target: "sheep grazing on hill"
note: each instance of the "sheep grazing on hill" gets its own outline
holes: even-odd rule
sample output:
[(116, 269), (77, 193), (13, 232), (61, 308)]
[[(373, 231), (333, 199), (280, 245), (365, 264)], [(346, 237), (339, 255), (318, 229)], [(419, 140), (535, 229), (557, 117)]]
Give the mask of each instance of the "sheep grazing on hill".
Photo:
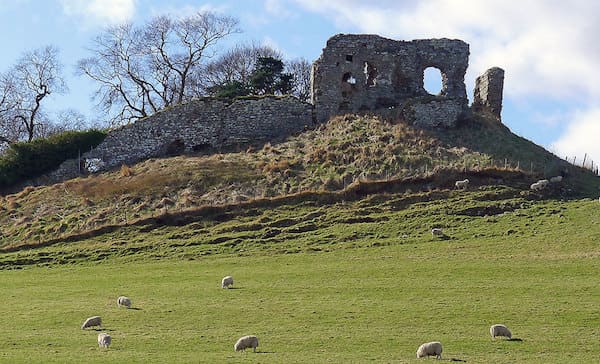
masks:
[(458, 189), (466, 189), (468, 186), (470, 181), (467, 179), (460, 181), (456, 181), (455, 183), (455, 187)]
[(87, 318), (84, 322), (81, 327), (81, 329), (90, 328), (88, 327), (99, 326), (97, 327), (101, 328), (101, 317), (99, 316), (94, 316)]
[(234, 348), (235, 351), (246, 351), (244, 350), (248, 348), (252, 348), (255, 353), (257, 348), (259, 344), (258, 339), (256, 336), (251, 335), (242, 337), (235, 343)]
[(444, 234), (441, 228), (433, 228), (431, 231), (432, 236), (437, 237), (443, 237), (444, 235)]
[(111, 337), (109, 334), (105, 333), (100, 333), (98, 336), (98, 344), (102, 349), (102, 347), (107, 348), (110, 346), (111, 342)]
[(510, 340), (512, 338), (512, 334), (508, 328), (504, 325), (500, 324), (495, 324), (490, 327), (490, 334), (494, 340), (496, 336), (502, 336), (506, 337)]
[(228, 288), (231, 286), (233, 286), (233, 280), (232, 276), (227, 276), (222, 279), (222, 288)]
[(131, 309), (131, 299), (125, 296), (120, 296), (119, 298), (118, 296), (117, 303), (118, 307), (124, 306), (125, 307), (129, 309), (130, 307)]
[(437, 360), (442, 358), (441, 353), (442, 355), (442, 345), (441, 343), (436, 341), (437, 342), (431, 342), (425, 343), (419, 346), (416, 353), (417, 358), (421, 358), (431, 356), (436, 356)]
[(553, 176), (555, 177), (551, 177), (549, 180), (550, 183), (558, 183), (562, 182), (563, 178), (562, 176)]
[(542, 190), (548, 186), (550, 182), (548, 180), (544, 179), (545, 180), (540, 180), (532, 184), (531, 183), (530, 189), (535, 191), (539, 191)]

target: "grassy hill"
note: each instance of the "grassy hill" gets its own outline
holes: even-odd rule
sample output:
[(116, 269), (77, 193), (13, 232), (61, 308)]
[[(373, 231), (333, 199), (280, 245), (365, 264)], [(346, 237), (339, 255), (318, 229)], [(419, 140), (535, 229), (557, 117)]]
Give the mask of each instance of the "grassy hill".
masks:
[(352, 190), (378, 180), (377, 192), (394, 191), (413, 192), (452, 188), (455, 180), (470, 177), (476, 185), (500, 183), (527, 191), (529, 184), (540, 178), (569, 172), (569, 178), (550, 192), (558, 196), (593, 196), (597, 191), (595, 177), (590, 173), (567, 164), (533, 143), (514, 135), (497, 121), (479, 118), (453, 130), (425, 131), (413, 128), (403, 123), (387, 121), (377, 117), (350, 116), (336, 118), (314, 130), (308, 131), (279, 144), (268, 144), (239, 153), (218, 154), (210, 156), (185, 156), (150, 160), (107, 173), (80, 178), (45, 187), (29, 187), (18, 193), (0, 198), (0, 248), (13, 250), (38, 244), (42, 245), (83, 235), (87, 236), (103, 229), (140, 223), (157, 216), (184, 213), (190, 215), (207, 207), (221, 206), (316, 192)]
[[(444, 343), (444, 358), (477, 363), (502, 362), (537, 363), (593, 362), (598, 356), (600, 246), (598, 220), (597, 177), (562, 162), (539, 147), (510, 133), (504, 126), (485, 119), (464, 124), (457, 130), (428, 132), (373, 117), (346, 116), (278, 144), (261, 146), (239, 153), (151, 160), (118, 170), (45, 187), (30, 188), (3, 198), (0, 219), (2, 230), (0, 264), (5, 313), (0, 321), (4, 331), (0, 361), (11, 362), (219, 362), (294, 363), (357, 362), (413, 363), (418, 344), (436, 339)], [(114, 342), (108, 351), (97, 349), (96, 332), (78, 328), (86, 317), (100, 314)], [(251, 333), (260, 337), (259, 354), (232, 352), (235, 339)], [(529, 191), (529, 184), (541, 177), (554, 175), (568, 168), (566, 180), (542, 192)], [(505, 323), (519, 340), (491, 340), (487, 329), (494, 323)], [(134, 310), (117, 309), (115, 300), (120, 294), (132, 297)], [(236, 289), (221, 290), (220, 278), (232, 274)], [(468, 190), (454, 190), (453, 181), (465, 178), (472, 180)], [(430, 232), (433, 227), (442, 228), (446, 236), (436, 239)]]

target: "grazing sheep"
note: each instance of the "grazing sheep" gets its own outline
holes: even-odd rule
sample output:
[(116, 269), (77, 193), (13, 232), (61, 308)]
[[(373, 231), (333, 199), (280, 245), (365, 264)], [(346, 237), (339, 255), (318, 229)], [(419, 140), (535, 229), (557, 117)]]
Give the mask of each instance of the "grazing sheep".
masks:
[(257, 336), (250, 335), (242, 337), (235, 343), (234, 348), (235, 351), (245, 351), (245, 349), (249, 348), (253, 348), (253, 351), (256, 352), (256, 348), (259, 345)]
[(562, 182), (563, 178), (562, 176), (553, 176), (555, 177), (551, 177), (549, 181), (551, 183), (558, 183)]
[(444, 235), (444, 234), (441, 228), (433, 228), (431, 231), (432, 236), (437, 237), (443, 237)]
[(109, 334), (105, 333), (100, 333), (98, 336), (98, 344), (102, 349), (102, 347), (107, 348), (110, 346), (111, 342), (111, 337)]
[(131, 308), (131, 299), (125, 296), (120, 296), (119, 298), (118, 296), (117, 303), (118, 307), (124, 306), (127, 308)]
[(84, 322), (81, 327), (81, 329), (83, 329), (94, 326), (99, 326), (97, 327), (101, 328), (101, 317), (99, 316), (94, 316), (87, 318)]
[(505, 325), (499, 324), (495, 324), (490, 327), (490, 334), (494, 340), (496, 336), (502, 336), (506, 337), (511, 340), (512, 336), (512, 335), (510, 331)]
[(534, 191), (542, 190), (543, 188), (543, 186), (537, 182), (535, 183), (534, 183), (530, 185), (530, 189)]
[(233, 280), (232, 276), (227, 276), (222, 279), (222, 288), (228, 288), (231, 286), (233, 286)]
[(437, 342), (430, 342), (420, 345), (416, 353), (417, 358), (427, 357), (429, 356), (433, 356), (435, 355), (437, 359), (441, 359), (442, 348), (442, 344), (441, 343), (436, 341)]
[(455, 183), (455, 187), (458, 189), (465, 189), (467, 188), (469, 184), (469, 180), (467, 179), (460, 181), (456, 181)]
[(540, 180), (532, 184), (531, 183), (530, 189), (533, 190), (537, 191), (542, 190), (548, 186), (550, 182), (548, 180), (544, 179), (545, 180)]

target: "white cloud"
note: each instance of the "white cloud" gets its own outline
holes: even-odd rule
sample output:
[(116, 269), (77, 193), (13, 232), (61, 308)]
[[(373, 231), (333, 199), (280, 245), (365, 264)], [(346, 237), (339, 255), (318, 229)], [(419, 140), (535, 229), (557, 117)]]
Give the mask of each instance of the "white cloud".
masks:
[(83, 17), (86, 24), (90, 22), (97, 24), (113, 24), (125, 22), (131, 19), (135, 12), (136, 0), (60, 0), (64, 13), (69, 16), (74, 16)]
[(289, 18), (294, 16), (294, 13), (279, 0), (264, 0), (264, 7), (266, 11), (270, 16), (274, 16), (280, 18)]
[(224, 5), (215, 6), (210, 4), (206, 4), (197, 6), (190, 5), (182, 6), (177, 6), (169, 5), (165, 3), (167, 5), (162, 5), (158, 7), (152, 7), (150, 12), (154, 15), (163, 15), (167, 14), (176, 17), (186, 17), (198, 13), (210, 12), (220, 14), (226, 14), (231, 11), (228, 6), (224, 4)]
[(571, 122), (566, 131), (559, 139), (552, 143), (551, 148), (557, 155), (563, 158), (567, 155), (571, 161), (573, 157), (577, 157), (577, 161), (582, 161), (584, 156), (587, 154), (587, 161), (593, 160), (596, 166), (600, 161), (600, 143), (598, 139), (600, 136), (600, 107), (583, 111), (579, 111), (575, 113)]

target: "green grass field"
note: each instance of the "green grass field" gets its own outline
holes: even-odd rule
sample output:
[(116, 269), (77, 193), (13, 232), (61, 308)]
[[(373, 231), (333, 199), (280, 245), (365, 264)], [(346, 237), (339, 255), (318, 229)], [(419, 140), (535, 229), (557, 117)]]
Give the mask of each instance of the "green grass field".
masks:
[[(600, 356), (600, 232), (597, 200), (584, 199), (567, 201), (526, 199), (510, 188), (482, 188), (467, 192), (442, 192), (419, 195), (378, 195), (352, 202), (319, 206), (308, 203), (261, 209), (227, 218), (219, 217), (181, 226), (165, 226), (159, 229), (125, 228), (102, 237), (2, 255), (0, 295), (4, 314), (0, 318), (0, 361), (8, 363), (98, 363), (102, 362), (155, 363), (414, 363), (416, 348), (423, 342), (437, 340), (444, 344), (443, 358), (478, 363), (584, 363), (597, 361)], [(97, 348), (96, 337), (100, 331), (79, 329), (86, 316), (100, 315), (114, 342), (108, 350)], [(233, 346), (238, 337), (250, 334), (260, 337), (259, 353), (234, 353)], [(488, 330), (492, 323), (505, 323), (519, 340), (491, 339)], [(132, 298), (134, 310), (116, 308), (116, 298), (122, 294)], [(235, 278), (235, 289), (220, 289), (220, 278), (230, 274)], [(435, 226), (443, 227), (449, 239), (434, 239), (428, 231)], [(497, 211), (488, 216), (476, 211)]]

